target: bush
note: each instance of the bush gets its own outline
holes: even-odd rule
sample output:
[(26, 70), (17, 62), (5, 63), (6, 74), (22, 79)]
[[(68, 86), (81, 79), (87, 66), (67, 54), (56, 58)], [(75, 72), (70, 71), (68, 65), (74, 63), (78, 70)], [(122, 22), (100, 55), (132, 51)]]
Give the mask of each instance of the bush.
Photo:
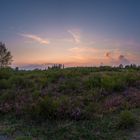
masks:
[(61, 77), (62, 73), (59, 71), (48, 71), (46, 74), (46, 76), (48, 80), (47, 79), (48, 83), (53, 83), (57, 82), (60, 77)]
[(40, 99), (37, 105), (36, 105), (31, 113), (33, 114), (30, 114), (36, 117), (41, 117), (47, 119), (45, 118), (50, 119), (54, 119), (56, 117), (59, 106), (59, 101), (56, 100), (51, 97), (47, 96), (44, 98)]
[(76, 90), (74, 91), (79, 90), (80, 84), (78, 79), (76, 77), (75, 79), (71, 78), (72, 79), (68, 79), (63, 82), (59, 87), (59, 91), (62, 92), (67, 92), (72, 90), (72, 91)]
[(5, 79), (1, 79), (0, 82), (0, 89), (7, 89), (11, 87), (11, 85), (10, 81)]
[(32, 138), (28, 136), (20, 136), (16, 137), (16, 140), (32, 140)]
[(128, 87), (133, 86), (135, 86), (136, 81), (139, 81), (140, 80), (140, 76), (139, 75), (135, 73), (129, 73), (131, 72), (127, 73), (126, 72), (125, 79)]
[(89, 77), (89, 79), (85, 81), (85, 86), (90, 89), (95, 89), (93, 88), (101, 87), (101, 76), (97, 75), (93, 75), (95, 76)]
[(16, 99), (15, 98), (15, 92), (14, 92), (10, 90), (6, 90), (8, 91), (4, 91), (4, 92), (0, 94), (0, 101), (1, 103), (7, 101)]
[(86, 106), (85, 107), (84, 114), (86, 119), (93, 119), (99, 112), (100, 114), (101, 108), (101, 107), (100, 103), (95, 102), (91, 102)]
[(101, 81), (102, 87), (103, 88), (107, 91), (111, 91), (109, 92), (116, 91), (120, 91), (124, 89), (125, 87), (125, 80), (124, 82), (123, 77), (120, 76), (122, 75), (117, 76), (113, 76), (112, 74), (112, 76), (106, 75), (104, 76), (103, 76)]
[(32, 80), (31, 79), (27, 79), (21, 76), (15, 76), (11, 78), (10, 77), (10, 81), (15, 88), (27, 89), (25, 88), (29, 89), (27, 88), (33, 88), (34, 86), (34, 84)]
[(119, 123), (119, 128), (130, 128), (134, 126), (136, 121), (136, 119), (134, 115), (133, 116), (132, 112), (125, 110), (127, 111), (122, 111), (120, 114), (119, 118), (119, 122), (118, 125)]
[(12, 74), (12, 69), (10, 68), (3, 68), (1, 69), (0, 70), (0, 79), (6, 79), (10, 78), (10, 77)]
[(34, 90), (32, 93), (32, 95), (34, 99), (38, 99), (38, 98), (41, 94), (39, 90)]

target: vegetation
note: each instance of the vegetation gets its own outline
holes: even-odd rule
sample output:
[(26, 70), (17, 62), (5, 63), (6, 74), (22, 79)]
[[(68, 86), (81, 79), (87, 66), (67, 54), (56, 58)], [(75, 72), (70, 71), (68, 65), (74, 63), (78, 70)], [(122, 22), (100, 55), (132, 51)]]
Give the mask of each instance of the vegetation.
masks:
[(132, 131), (130, 128), (138, 127), (139, 121), (138, 113), (140, 113), (140, 67), (136, 67), (130, 66), (125, 68), (119, 67), (114, 68), (106, 66), (100, 67), (80, 67), (74, 68), (56, 69), (27, 71), (8, 68), (1, 68), (0, 71), (0, 120), (0, 137), (5, 135), (12, 139), (45, 139), (91, 139), (99, 140), (106, 139), (106, 140), (129, 139)]
[(121, 128), (130, 128), (135, 125), (136, 121), (135, 117), (131, 112), (126, 110), (127, 111), (122, 111), (120, 115), (119, 126)]
[(5, 46), (6, 45), (1, 42), (0, 43), (0, 68), (6, 67), (10, 65), (12, 61), (12, 56), (10, 50), (9, 52)]

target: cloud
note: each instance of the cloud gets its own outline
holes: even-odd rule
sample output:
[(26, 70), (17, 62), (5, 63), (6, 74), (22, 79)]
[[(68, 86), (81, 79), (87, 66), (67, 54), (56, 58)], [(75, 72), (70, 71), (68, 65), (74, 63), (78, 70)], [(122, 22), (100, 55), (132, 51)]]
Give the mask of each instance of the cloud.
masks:
[(49, 40), (45, 39), (42, 38), (36, 35), (30, 34), (19, 34), (22, 36), (33, 40), (41, 44), (46, 44), (46, 45), (50, 44)]
[(140, 58), (138, 54), (138, 52), (132, 51), (133, 47), (137, 48), (139, 47), (137, 42), (118, 39), (113, 39), (104, 37), (100, 37), (96, 36), (96, 34), (93, 36), (84, 36), (87, 34), (82, 34), (82, 30), (72, 29), (70, 30), (66, 30), (66, 32), (63, 36), (59, 36), (59, 38), (49, 38), (49, 40), (45, 39), (39, 36), (31, 34), (20, 34), (20, 36), (22, 36), (26, 38), (28, 38), (32, 41), (35, 41), (41, 44), (49, 44), (49, 41), (51, 42), (50, 47), (47, 48), (50, 53), (46, 56), (46, 54), (40, 54), (40, 58), (42, 58), (42, 60), (46, 60), (50, 62), (60, 62), (65, 63), (70, 62), (74, 63), (78, 65), (87, 64), (93, 64), (98, 65), (102, 64), (107, 65), (112, 65), (112, 66), (121, 64), (125, 65), (130, 64), (130, 62), (136, 63), (135, 62), (139, 63)]
[(108, 52), (104, 55), (106, 55), (106, 57), (111, 57), (111, 52)]
[(107, 57), (111, 64), (116, 65), (122, 64), (125, 65), (130, 64), (130, 62), (126, 56), (121, 54), (122, 53), (118, 50), (116, 50), (112, 51), (106, 52), (105, 56)]
[(72, 36), (74, 40), (77, 44), (81, 42), (81, 40), (79, 32), (71, 31), (73, 30), (68, 30), (68, 31)]
[(129, 64), (130, 63), (128, 59), (123, 55), (120, 55), (118, 58), (119, 62), (122, 64)]
[(80, 64), (80, 63), (85, 65), (86, 64), (90, 64), (90, 65), (94, 64), (96, 65), (100, 65), (100, 62), (104, 60), (105, 63), (107, 61), (105, 60), (104, 59), (103, 53), (104, 55), (105, 51), (106, 50), (95, 47), (83, 46), (80, 46), (76, 47), (78, 46), (71, 48), (70, 47), (69, 52), (70, 60), (74, 61), (76, 63)]
[(85, 53), (83, 54), (91, 53), (89, 54), (93, 53), (91, 54), (96, 53), (97, 53), (101, 50), (96, 48), (85, 46), (86, 47), (82, 46), (81, 46), (79, 47), (74, 47), (69, 49), (70, 52), (77, 53)]

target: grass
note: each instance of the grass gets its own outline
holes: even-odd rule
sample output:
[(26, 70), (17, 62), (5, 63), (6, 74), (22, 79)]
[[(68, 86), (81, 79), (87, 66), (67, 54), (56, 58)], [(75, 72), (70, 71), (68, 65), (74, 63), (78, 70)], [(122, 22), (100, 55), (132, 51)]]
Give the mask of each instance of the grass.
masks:
[[(25, 120), (27, 121), (20, 119), (19, 121), (17, 118), (11, 117), (11, 119), (5, 117), (5, 118), (1, 123), (1, 134), (11, 136), (9, 137), (17, 139), (22, 138), (31, 138), (29, 139), (38, 138), (39, 140), (43, 140), (47, 139), (51, 140), (56, 139), (60, 140), (65, 139), (71, 140), (72, 139), (78, 140), (85, 139), (94, 140), (92, 139), (99, 140), (105, 139), (108, 140), (118, 140), (118, 138), (121, 140), (125, 138), (129, 138), (128, 131), (125, 130), (118, 130), (116, 120), (118, 120), (119, 116), (118, 114), (113, 114), (106, 116), (98, 118), (95, 118), (91, 120), (78, 120), (80, 121), (72, 120), (55, 120), (53, 121), (47, 120), (43, 122), (38, 123)], [(129, 130), (130, 133), (132, 131), (130, 130)]]
[(14, 139), (43, 139), (47, 140), (48, 139), (72, 139), (79, 140), (83, 139), (100, 140), (104, 139), (106, 140), (129, 139), (131, 132), (136, 127), (138, 123), (139, 117), (137, 117), (137, 113), (140, 112), (140, 68), (121, 68), (101, 67), (99, 68), (91, 67), (77, 68), (55, 69), (40, 71), (42, 70), (26, 71), (16, 71), (9, 68), (0, 70), (0, 133)]

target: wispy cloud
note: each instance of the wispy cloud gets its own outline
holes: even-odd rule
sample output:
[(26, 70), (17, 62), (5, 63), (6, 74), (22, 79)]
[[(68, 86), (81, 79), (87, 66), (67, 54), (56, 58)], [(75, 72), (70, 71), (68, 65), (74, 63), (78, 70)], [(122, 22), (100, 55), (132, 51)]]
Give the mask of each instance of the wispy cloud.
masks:
[[(55, 63), (66, 63), (64, 64), (71, 62), (71, 64), (80, 65), (85, 64), (94, 65), (98, 65), (102, 64), (107, 65), (117, 65), (122, 64), (126, 65), (130, 63), (135, 63), (139, 64), (139, 62), (140, 58), (138, 52), (134, 51), (134, 46), (138, 51), (140, 43), (132, 40), (132, 41), (120, 39), (113, 39), (104, 37), (88, 36), (84, 36), (87, 34), (82, 34), (82, 31), (77, 29), (72, 29), (70, 30), (66, 30), (65, 34), (63, 34), (67, 36), (61, 36), (58, 38), (53, 38), (45, 39), (40, 36), (34, 34), (30, 34), (26, 33), (20, 34), (20, 36), (27, 38), (32, 41), (34, 41), (41, 44), (47, 44), (45, 45), (51, 44), (47, 47), (47, 51), (45, 50), (46, 48), (40, 49), (39, 50), (41, 53), (38, 52), (38, 47), (35, 47), (37, 53), (37, 57), (41, 59), (36, 61), (38, 62), (38, 61), (42, 63), (50, 62)], [(32, 56), (30, 59), (31, 64), (32, 63), (34, 63), (36, 59), (36, 55), (31, 55), (34, 56), (34, 60)], [(28, 60), (26, 60), (27, 55), (26, 51), (24, 60), (25, 60), (29, 62), (29, 58)], [(48, 53), (46, 57), (46, 52)]]
[(47, 39), (42, 38), (39, 36), (31, 34), (19, 34), (19, 35), (33, 40), (41, 44), (46, 44), (46, 45), (50, 44), (49, 40)]
[(67, 32), (71, 34), (73, 38), (76, 43), (80, 43), (81, 41), (81, 40), (79, 32), (70, 30), (67, 30), (69, 31)]
[(74, 53), (86, 53), (87, 55), (88, 51), (90, 53), (96, 53), (100, 50), (99, 49), (91, 47), (85, 46), (81, 46), (79, 47), (74, 47), (69, 49), (69, 51), (70, 51)]

